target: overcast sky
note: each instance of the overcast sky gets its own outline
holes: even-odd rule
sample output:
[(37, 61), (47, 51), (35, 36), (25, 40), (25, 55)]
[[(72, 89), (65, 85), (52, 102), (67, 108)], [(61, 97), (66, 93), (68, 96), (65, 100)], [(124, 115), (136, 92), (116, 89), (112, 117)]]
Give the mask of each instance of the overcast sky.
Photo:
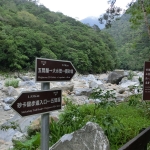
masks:
[[(90, 16), (97, 17), (98, 17), (105, 12), (105, 11), (108, 7), (109, 6), (107, 2), (109, 0), (39, 0), (40, 4), (42, 4), (46, 7), (50, 9), (52, 11), (56, 12), (58, 11), (63, 13), (63, 14), (80, 20)], [(122, 8), (126, 8), (126, 5), (132, 0), (117, 0), (116, 4), (117, 6)]]

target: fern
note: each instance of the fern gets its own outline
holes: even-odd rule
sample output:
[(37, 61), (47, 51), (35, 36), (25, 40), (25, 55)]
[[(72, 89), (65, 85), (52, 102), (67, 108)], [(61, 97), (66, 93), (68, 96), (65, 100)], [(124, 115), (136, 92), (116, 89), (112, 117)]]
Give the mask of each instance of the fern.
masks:
[(30, 138), (30, 139), (24, 142), (20, 141), (15, 141), (14, 143), (14, 147), (17, 147), (13, 149), (16, 150), (34, 150), (39, 147), (40, 143), (40, 133), (35, 133), (37, 134), (31, 137)]

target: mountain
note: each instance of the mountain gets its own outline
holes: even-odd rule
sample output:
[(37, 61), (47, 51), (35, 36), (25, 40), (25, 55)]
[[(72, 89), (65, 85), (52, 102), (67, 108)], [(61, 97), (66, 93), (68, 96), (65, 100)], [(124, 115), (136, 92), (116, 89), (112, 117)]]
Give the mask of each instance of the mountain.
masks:
[(86, 24), (91, 26), (91, 28), (94, 24), (98, 26), (101, 30), (105, 28), (105, 24), (100, 24), (97, 17), (87, 17), (87, 18), (80, 20), (83, 24)]
[[(99, 30), (96, 25), (93, 27), (88, 26), (78, 21), (59, 12), (53, 12), (44, 6), (38, 4), (38, 1), (32, 0), (0, 0), (0, 52), (0, 70), (7, 70), (16, 71), (34, 69), (35, 65), (35, 57), (40, 57), (50, 59), (67, 60), (72, 62), (78, 72), (83, 73), (100, 73), (105, 72), (108, 70), (114, 70), (116, 63), (116, 50), (113, 39), (106, 33)], [(57, 70), (60, 68), (54, 68)]]

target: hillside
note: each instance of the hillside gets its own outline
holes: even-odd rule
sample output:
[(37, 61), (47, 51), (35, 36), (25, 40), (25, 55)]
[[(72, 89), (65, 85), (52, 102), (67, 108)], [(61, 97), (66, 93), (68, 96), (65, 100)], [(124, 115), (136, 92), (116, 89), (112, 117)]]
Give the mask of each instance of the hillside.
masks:
[(121, 18), (120, 20), (116, 21), (113, 23), (111, 28), (107, 29), (105, 29), (105, 32), (109, 33), (114, 39), (116, 43), (118, 51), (117, 54), (119, 58), (118, 64), (119, 68), (129, 70), (143, 70), (144, 64), (144, 62), (149, 60), (150, 54), (150, 44), (148, 36), (145, 25), (144, 23), (137, 27), (133, 27), (129, 21), (130, 19), (130, 15), (128, 14), (124, 14)]
[(0, 69), (5, 70), (9, 70), (14, 71), (34, 69), (35, 57), (41, 57), (51, 59), (67, 60), (71, 61), (76, 68), (80, 73), (95, 73), (106, 72), (107, 70), (111, 70), (115, 68), (117, 63), (116, 50), (114, 42), (110, 36), (106, 33), (101, 32), (98, 28), (94, 27), (90, 27), (70, 17), (68, 17), (59, 12), (55, 13), (51, 11), (42, 5), (38, 5), (36, 1), (20, 0), (1, 0), (0, 3), (0, 43), (1, 44), (0, 51)]

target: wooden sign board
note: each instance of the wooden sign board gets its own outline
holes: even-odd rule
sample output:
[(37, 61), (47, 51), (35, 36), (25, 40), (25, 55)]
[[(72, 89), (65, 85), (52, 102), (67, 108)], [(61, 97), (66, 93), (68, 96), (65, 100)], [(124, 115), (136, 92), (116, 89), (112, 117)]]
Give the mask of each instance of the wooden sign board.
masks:
[(15, 111), (23, 117), (31, 115), (39, 114), (61, 109), (62, 97), (62, 91), (60, 90), (50, 90), (48, 91), (43, 91), (29, 92), (25, 92), (21, 93), (21, 94), (11, 106)]
[(70, 61), (53, 60), (51, 59), (36, 58), (36, 82), (40, 82), (57, 81), (70, 81), (76, 72), (76, 70)]
[(144, 75), (143, 88), (143, 100), (150, 100), (150, 62), (145, 62), (144, 69)]

